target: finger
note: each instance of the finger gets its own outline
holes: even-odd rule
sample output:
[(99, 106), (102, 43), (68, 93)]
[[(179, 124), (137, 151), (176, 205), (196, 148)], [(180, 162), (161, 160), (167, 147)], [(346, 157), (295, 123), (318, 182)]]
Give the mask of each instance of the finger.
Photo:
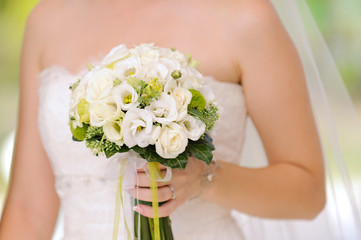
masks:
[[(136, 170), (139, 172), (144, 172), (149, 171), (149, 165), (147, 164), (142, 168)], [(162, 165), (163, 164), (158, 164), (159, 168), (161, 171), (166, 170), (166, 166)]]
[[(144, 172), (142, 173), (137, 173), (137, 186), (142, 187), (150, 187), (150, 177)], [(160, 187), (164, 186), (169, 185), (169, 182), (157, 182), (157, 186)], [(165, 170), (161, 171), (161, 175), (163, 179), (166, 175), (167, 171)]]
[[(159, 216), (160, 218), (169, 216), (176, 208), (176, 198), (175, 200), (171, 200), (159, 207)], [(134, 207), (134, 211), (138, 212), (140, 214), (147, 217), (152, 218), (154, 217), (153, 210), (153, 208), (154, 207), (141, 204)]]
[[(152, 202), (152, 198), (151, 189), (149, 188), (140, 188), (136, 189), (136, 188), (128, 191), (130, 195), (137, 199), (144, 201), (151, 202)], [(167, 186), (159, 188), (158, 189), (158, 202), (164, 202), (169, 200), (172, 198), (173, 194), (169, 187)]]

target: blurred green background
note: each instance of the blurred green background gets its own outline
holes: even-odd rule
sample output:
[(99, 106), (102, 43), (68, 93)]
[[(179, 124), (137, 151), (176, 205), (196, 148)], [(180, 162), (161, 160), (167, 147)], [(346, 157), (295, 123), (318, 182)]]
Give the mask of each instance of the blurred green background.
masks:
[[(11, 146), (11, 134), (13, 134), (16, 125), (16, 121), (18, 98), (18, 75), (19, 59), (24, 28), (25, 22), (30, 11), (36, 4), (39, 0), (0, 0), (0, 107), (1, 111), (0, 126), (0, 206), (2, 206), (7, 185), (9, 162), (4, 159), (11, 159), (11, 152), (7, 146)], [(361, 39), (361, 0), (309, 0), (307, 1), (316, 20), (329, 46), (353, 99), (357, 109), (361, 109)]]

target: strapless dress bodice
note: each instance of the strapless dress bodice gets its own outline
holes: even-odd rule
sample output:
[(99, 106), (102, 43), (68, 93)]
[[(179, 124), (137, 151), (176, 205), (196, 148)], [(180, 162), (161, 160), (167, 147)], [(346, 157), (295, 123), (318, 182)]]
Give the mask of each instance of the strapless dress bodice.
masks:
[[(63, 215), (64, 239), (88, 240), (95, 239), (111, 239), (112, 233), (115, 204), (115, 198), (117, 181), (108, 179), (104, 177), (109, 160), (104, 157), (96, 157), (85, 146), (84, 142), (74, 142), (68, 125), (70, 98), (71, 91), (68, 87), (76, 81), (86, 70), (74, 75), (64, 68), (59, 66), (53, 66), (43, 70), (39, 76), (39, 102), (38, 119), (39, 129), (43, 144), (51, 163), (56, 180), (56, 190), (60, 198)], [(242, 86), (234, 83), (216, 81), (216, 80), (208, 76), (207, 83), (213, 90), (221, 110), (220, 120), (216, 123), (214, 141), (216, 148), (214, 154), (216, 159), (237, 163), (240, 157), (244, 140), (246, 117), (247, 113)], [(173, 229), (176, 240), (183, 239), (209, 240), (214, 239), (242, 239), (242, 235), (231, 216), (230, 210), (213, 203), (196, 198), (187, 202), (176, 210), (171, 216)], [(121, 228), (120, 233), (125, 230)]]

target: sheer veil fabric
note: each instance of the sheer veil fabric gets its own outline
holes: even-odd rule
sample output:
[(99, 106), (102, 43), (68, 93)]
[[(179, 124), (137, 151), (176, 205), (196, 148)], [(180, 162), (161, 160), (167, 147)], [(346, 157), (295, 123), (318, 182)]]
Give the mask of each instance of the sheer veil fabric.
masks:
[[(240, 225), (247, 239), (260, 240), (275, 239), (279, 240), (300, 239), (323, 239), (327, 240), (336, 239), (361, 239), (361, 225), (360, 214), (355, 197), (355, 190), (352, 185), (346, 163), (351, 158), (356, 161), (361, 160), (360, 153), (352, 152), (348, 149), (347, 160), (345, 156), (345, 150), (350, 145), (354, 146), (355, 151), (361, 150), (361, 124), (349, 95), (328, 48), (311, 14), (306, 2), (302, 0), (271, 0), (289, 34), (294, 42), (301, 58), (306, 75), (308, 88), (314, 113), (323, 147), (327, 179), (327, 203), (325, 209), (316, 219), (311, 221), (287, 220), (265, 220), (236, 213), (240, 221)], [(249, 167), (260, 167), (268, 165), (262, 144), (252, 121), (248, 118), (245, 142), (240, 164)]]

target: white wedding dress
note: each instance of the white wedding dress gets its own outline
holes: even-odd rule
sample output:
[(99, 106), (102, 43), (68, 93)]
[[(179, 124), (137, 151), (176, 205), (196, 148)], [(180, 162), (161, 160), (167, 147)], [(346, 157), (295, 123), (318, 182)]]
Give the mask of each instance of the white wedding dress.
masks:
[[(115, 209), (115, 198), (117, 181), (104, 178), (106, 166), (110, 160), (103, 157), (96, 157), (86, 148), (84, 142), (73, 142), (68, 123), (68, 116), (70, 97), (71, 92), (68, 87), (79, 78), (84, 71), (75, 75), (64, 68), (59, 66), (53, 66), (43, 70), (39, 76), (39, 128), (44, 147), (50, 159), (56, 179), (56, 189), (61, 201), (61, 207), (63, 215), (64, 239), (69, 240), (87, 240), (112, 239), (113, 222)], [(173, 232), (176, 240), (239, 240), (245, 238), (231, 215), (231, 210), (210, 202), (199, 199), (195, 199), (187, 202), (176, 210), (171, 216)], [(221, 108), (221, 117), (217, 124), (214, 139), (216, 149), (214, 153), (216, 158), (225, 161), (238, 163), (242, 151), (247, 113), (242, 87), (237, 84), (217, 81), (208, 77), (208, 84), (213, 90)], [(121, 228), (119, 235), (125, 230)]]

